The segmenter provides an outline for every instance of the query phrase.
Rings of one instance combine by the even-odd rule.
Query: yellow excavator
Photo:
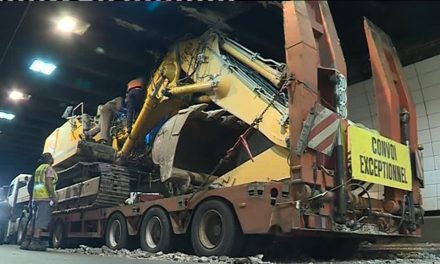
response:
[[[209,31],[200,37],[179,43],[169,50],[147,86],[147,95],[142,109],[129,135],[124,116],[113,120],[111,131],[112,145],[98,143],[102,137],[100,132],[90,139],[85,136],[89,130],[99,126],[99,113],[93,117],[83,112],[83,105],[68,109],[66,117],[68,121],[50,135],[45,142],[44,151],[52,153],[55,161],[54,166],[60,174],[59,192],[60,202],[64,209],[86,206],[108,206],[120,204],[133,192],[158,192],[166,196],[183,194],[196,191],[203,185],[230,186],[257,181],[278,181],[290,178],[287,147],[289,136],[288,124],[287,87],[291,80],[287,75],[285,64],[264,58],[217,32]],[[145,136],[154,129],[159,129],[153,144],[146,144]]]

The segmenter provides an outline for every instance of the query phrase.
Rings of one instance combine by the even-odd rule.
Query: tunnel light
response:
[[[34,60],[30,67],[31,70],[42,73],[46,75],[50,75],[56,68],[57,67],[53,64],[44,62],[44,61],[37,59],[38,60]]]
[[[96,53],[101,54],[105,54],[105,50],[101,47],[96,47],[95,50]]]
[[[14,101],[26,100],[30,99],[31,96],[23,93],[23,92],[16,90],[11,90],[9,94],[9,98]]]
[[[64,16],[57,18],[55,21],[55,28],[57,32],[66,33],[74,33],[80,35],[84,34],[90,25],[90,24],[84,22],[74,17],[70,16]]]
[[[11,120],[15,118],[15,115],[13,114],[2,112],[0,110],[0,119],[2,119]]]
[[[61,20],[58,21],[56,26],[57,30],[64,32],[74,32],[75,28],[76,29],[78,22],[79,21],[75,18],[70,16],[65,16],[59,19]]]

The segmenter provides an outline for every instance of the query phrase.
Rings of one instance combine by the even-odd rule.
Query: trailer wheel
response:
[[[4,244],[6,238],[7,228],[8,223],[7,221],[4,221],[0,222],[0,245]]]
[[[53,230],[51,238],[51,246],[54,248],[61,248],[65,247],[66,238],[66,234],[64,230],[64,226],[62,222],[63,221],[57,221]]]
[[[233,211],[225,203],[218,200],[210,200],[200,205],[197,209],[194,216],[191,227],[191,238],[193,247],[196,254],[205,256],[216,255],[236,256],[240,252],[243,236],[241,229]]]
[[[161,209],[156,207],[149,210],[144,216],[141,224],[140,243],[143,250],[154,253],[161,251],[164,252],[170,252],[172,248],[171,243],[173,239],[173,232],[171,228],[171,223],[166,212]]]
[[[106,244],[110,249],[115,250],[121,249],[126,247],[127,245],[128,238],[127,225],[126,221],[123,215],[119,213],[117,213],[112,215],[109,219],[107,223],[106,230]]]
[[[25,216],[20,218],[17,230],[16,240],[16,244],[18,245],[22,245],[21,244],[25,235],[26,226],[28,222],[28,218]]]

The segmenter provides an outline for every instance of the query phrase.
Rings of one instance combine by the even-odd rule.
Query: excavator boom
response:
[[[152,79],[147,89],[147,96],[143,107],[130,135],[119,153],[123,158],[130,154],[136,142],[144,137],[163,117],[179,110],[183,103],[180,96],[197,94],[209,96],[210,101],[247,123],[251,125],[259,113],[263,112],[270,101],[271,105],[266,112],[266,120],[260,123],[259,130],[276,144],[285,147],[288,138],[287,123],[287,112],[286,97],[278,94],[281,87],[286,81],[285,65],[274,61],[265,62],[261,56],[248,50],[237,43],[217,33],[207,32],[202,37],[181,43],[170,49]],[[263,76],[254,79],[252,74]],[[245,71],[249,67],[253,72]],[[188,84],[181,84],[184,80]],[[184,77],[180,79],[183,72]],[[246,104],[246,109],[242,104]]]

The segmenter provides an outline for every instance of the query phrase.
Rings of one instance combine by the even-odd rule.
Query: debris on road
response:
[[[183,253],[178,252],[174,253],[164,254],[163,252],[151,253],[138,249],[131,251],[126,249],[114,250],[111,249],[106,246],[102,246],[101,248],[95,248],[83,245],[80,245],[79,248],[67,249],[58,249],[58,251],[74,254],[94,255],[105,256],[112,256],[133,258],[138,259],[161,260],[184,262],[209,263],[216,263],[239,264],[267,264],[271,263],[263,260],[263,255],[258,255],[250,257],[240,258],[232,258],[225,256],[214,256],[206,257],[204,256],[200,257]]]
[[[67,249],[60,249],[56,251],[66,252],[64,253],[91,255],[108,256],[122,257],[140,259],[171,261],[193,263],[209,263],[232,264],[265,264],[276,263],[265,260],[263,255],[258,255],[249,257],[237,258],[232,258],[225,256],[214,256],[208,257],[204,256],[200,257],[179,252],[166,254],[162,252],[151,253],[138,249],[130,251],[126,249],[116,250],[112,250],[106,246],[99,248],[95,248],[83,245],[80,245],[79,248]],[[313,259],[298,258],[288,259],[281,261],[275,261],[278,263],[330,263],[335,264],[340,263],[346,264],[350,263],[357,264],[388,264],[407,263],[428,264],[440,263],[440,255],[427,252],[384,252],[378,253],[376,252],[372,255],[370,251],[369,254],[364,255],[362,254],[353,259],[344,261],[329,260],[325,261],[317,261]]]

